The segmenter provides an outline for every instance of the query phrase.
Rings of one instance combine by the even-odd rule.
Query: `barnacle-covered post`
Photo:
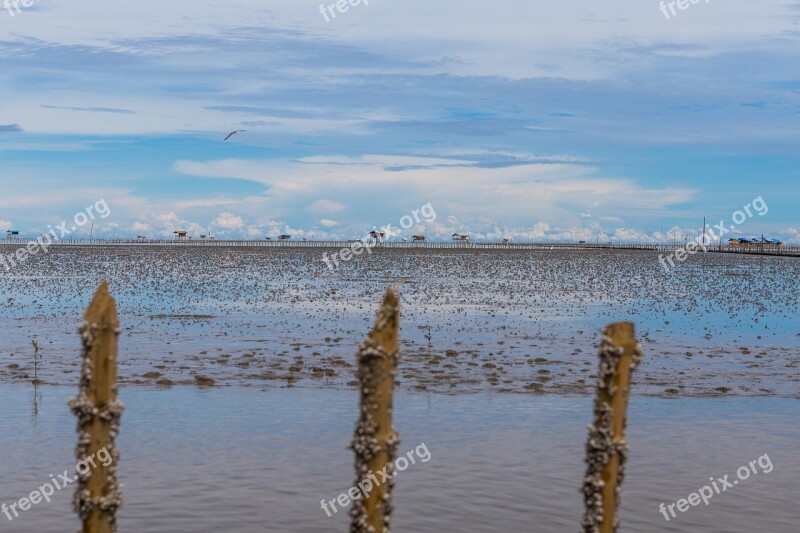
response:
[[[116,531],[115,512],[122,502],[116,473],[119,454],[114,441],[118,433],[123,404],[117,400],[117,338],[120,331],[115,302],[109,293],[107,282],[102,282],[84,314],[84,321],[79,329],[82,338],[83,354],[79,395],[68,403],[78,419],[79,438],[76,453],[78,461],[78,484],[73,503],[83,522],[83,533],[110,533]],[[97,456],[107,457],[102,462]],[[106,453],[97,454],[104,449]]]
[[[376,325],[366,340],[360,345],[358,355],[358,376],[360,383],[360,415],[351,447],[355,450],[357,475],[356,486],[362,490],[362,496],[353,501],[351,533],[389,533],[392,508],[391,493],[394,482],[389,478],[392,474],[398,440],[398,435],[392,424],[392,403],[393,387],[399,356],[398,332],[399,322],[399,301],[396,292],[388,289],[376,320]],[[389,473],[384,482],[377,474],[382,471]]]
[[[627,456],[627,445],[625,437],[626,416],[631,374],[642,359],[642,350],[635,338],[634,325],[628,321],[610,325],[604,329],[599,353],[600,364],[594,423],[589,426],[589,436],[586,449],[587,472],[583,486],[586,508],[581,530],[585,533],[615,533],[619,525],[618,509],[624,474],[624,466]]]

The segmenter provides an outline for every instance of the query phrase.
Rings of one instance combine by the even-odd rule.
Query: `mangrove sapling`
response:
[[[34,363],[34,384],[39,384],[38,375],[38,364],[41,358],[41,355],[39,355],[40,348],[39,347],[38,336],[34,336],[32,339],[32,345],[34,349],[34,357],[33,355]]]

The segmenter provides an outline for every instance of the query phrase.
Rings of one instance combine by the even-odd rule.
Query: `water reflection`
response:
[[[39,385],[36,379],[33,384],[34,389],[33,400],[33,408],[34,424],[38,423],[37,422],[37,418],[39,414],[39,403],[42,397],[39,391]]]
[[[350,442],[357,412],[357,392],[299,389],[258,391],[231,387],[202,390],[190,386],[165,389],[126,387],[120,393],[128,407],[122,423],[120,477],[125,486],[126,505],[119,512],[121,530],[187,532],[220,530],[293,532],[346,531],[348,518],[343,512],[329,519],[319,507],[320,498],[331,498],[349,487],[354,476]],[[397,531],[530,531],[555,532],[575,530],[583,512],[579,486],[585,470],[583,459],[592,398],[537,395],[448,395],[399,393],[395,402],[395,423],[407,448],[425,442],[434,457],[424,468],[410,468],[397,478],[395,524]],[[667,400],[636,396],[632,398],[629,422],[630,453],[621,513],[624,530],[653,532],[686,531],[796,531],[794,489],[800,468],[795,444],[800,436],[796,400],[767,399]],[[4,459],[0,466],[0,501],[14,501],[40,484],[55,466],[72,462],[75,421],[62,401],[73,393],[72,387],[41,386],[35,389],[34,406],[40,404],[41,391],[62,408],[44,409],[31,418],[28,386],[0,385],[2,427],[14,429],[0,433]],[[711,505],[693,508],[677,524],[665,521],[657,508],[701,487],[711,475],[720,476],[767,452],[776,469],[716,498]],[[58,532],[72,516],[69,491],[62,491],[51,504],[25,516],[21,531]]]

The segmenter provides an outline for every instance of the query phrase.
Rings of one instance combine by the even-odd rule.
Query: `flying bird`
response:
[[[248,130],[236,130],[231,132],[225,137],[224,141],[226,141],[228,140],[235,135],[239,133],[245,132]]]

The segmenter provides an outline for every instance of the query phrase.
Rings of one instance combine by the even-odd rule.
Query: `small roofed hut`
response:
[[[385,232],[380,230],[372,230],[369,234],[371,244],[372,243],[383,243],[385,239]]]
[[[291,235],[289,235],[283,234],[278,237],[278,240],[282,241],[286,241],[291,240]]]
[[[453,235],[452,233],[452,240],[457,241],[469,241],[469,236],[465,234],[454,233]]]
[[[178,240],[184,240],[188,239],[188,231],[184,230],[177,230],[173,232],[175,234],[175,238]]]
[[[426,241],[426,236],[424,235],[413,235],[412,240],[416,242],[422,242]]]
[[[764,245],[771,247],[778,247],[782,246],[783,242],[778,239],[772,238],[767,238],[762,236],[760,242]]]

